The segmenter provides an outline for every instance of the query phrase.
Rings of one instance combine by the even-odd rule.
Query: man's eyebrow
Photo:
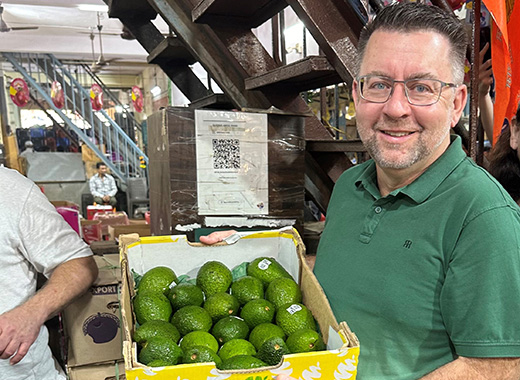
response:
[[[420,72],[418,73],[414,73],[410,75],[403,80],[431,79],[437,79],[436,75],[430,72]],[[381,77],[395,80],[396,79],[389,75],[385,72],[375,70],[377,71],[372,71],[361,76],[377,76]]]
[[[437,79],[437,76],[433,74],[430,72],[426,72],[422,73],[416,73],[409,76],[405,79]]]

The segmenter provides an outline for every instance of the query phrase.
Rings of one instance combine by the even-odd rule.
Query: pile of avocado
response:
[[[151,367],[176,365],[182,363],[214,362],[220,370],[249,369],[277,365],[285,354],[316,351],[325,349],[322,337],[317,331],[316,323],[310,311],[302,303],[301,291],[292,277],[274,258],[260,257],[247,264],[247,275],[233,281],[232,271],[222,263],[217,261],[206,262],[197,272],[196,283],[184,282],[178,283],[177,276],[170,268],[161,266],[151,269],[145,273],[139,282],[133,304],[137,325],[133,337],[139,348],[138,361]]]

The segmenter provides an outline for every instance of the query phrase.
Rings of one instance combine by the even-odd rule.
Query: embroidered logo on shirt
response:
[[[412,241],[410,240],[406,240],[403,245],[404,248],[410,249],[412,245]]]

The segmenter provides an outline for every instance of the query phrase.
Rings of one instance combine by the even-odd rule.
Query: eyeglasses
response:
[[[358,78],[360,96],[365,100],[375,103],[384,103],[388,101],[392,95],[394,91],[396,83],[403,83],[406,97],[410,105],[421,106],[429,106],[437,103],[440,98],[442,91],[445,87],[452,88],[460,86],[453,83],[448,83],[434,79],[409,79],[402,81],[392,79],[387,77],[370,75],[366,75]]]

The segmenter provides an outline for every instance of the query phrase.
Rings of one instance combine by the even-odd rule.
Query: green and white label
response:
[[[262,259],[258,264],[258,268],[262,270],[266,270],[271,264],[272,262],[268,259]]]
[[[299,305],[297,304],[293,304],[286,309],[291,315],[292,315],[296,313],[297,312],[302,310],[302,307]]]

